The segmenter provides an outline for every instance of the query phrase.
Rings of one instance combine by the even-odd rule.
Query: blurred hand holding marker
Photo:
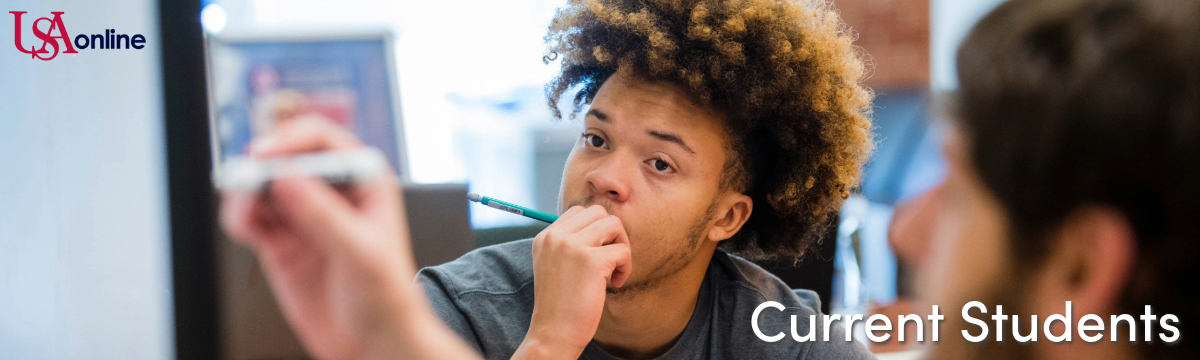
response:
[[[350,158],[379,159],[372,154],[352,133],[326,120],[288,121],[255,140],[250,156],[258,165],[250,166],[247,178],[230,182],[222,190],[221,223],[232,239],[254,251],[284,316],[313,359],[373,359],[396,358],[431,359],[478,359],[476,352],[441,321],[430,305],[419,284],[412,282],[417,273],[401,190],[386,163],[374,162],[379,167],[365,166],[367,172],[355,173]]]
[[[225,162],[214,175],[217,187],[223,191],[238,192],[257,192],[267,187],[270,182],[277,178],[289,176],[301,176],[316,177],[331,185],[337,185],[367,182],[378,178],[390,172],[386,157],[379,151],[373,148],[361,147],[361,148],[310,153],[267,159],[258,159],[251,157],[236,157]]]
[[[559,217],[538,211],[525,207],[502,201],[492,198],[480,195],[476,193],[467,193],[467,199],[474,202],[478,202],[486,206],[548,223],[554,223]]]

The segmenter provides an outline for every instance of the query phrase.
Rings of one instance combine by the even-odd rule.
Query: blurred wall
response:
[[[170,283],[168,216],[166,209],[166,178],[156,2],[147,0],[73,1],[55,0],[5,0],[0,3],[0,359],[173,359],[173,336]],[[14,19],[10,11],[27,11],[22,20],[24,47],[42,44],[29,28],[34,20],[60,10],[69,35],[101,34],[108,28],[123,34],[143,34],[148,41],[142,50],[79,50],[79,54],[61,54],[49,61],[36,60],[14,48]]]
[[[957,79],[955,65],[955,56],[960,43],[976,22],[1004,0],[930,0],[931,54],[931,89],[934,94],[957,89]]]

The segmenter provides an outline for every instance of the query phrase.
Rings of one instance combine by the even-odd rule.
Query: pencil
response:
[[[478,202],[486,206],[545,222],[552,223],[559,217],[552,215],[525,207],[506,202],[474,193],[467,193],[467,199],[474,202]]]

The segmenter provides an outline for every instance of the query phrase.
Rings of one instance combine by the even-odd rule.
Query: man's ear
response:
[[[1072,301],[1078,314],[1105,314],[1117,311],[1121,295],[1127,285],[1137,257],[1137,239],[1127,219],[1118,211],[1109,207],[1087,206],[1071,212],[1057,233],[1052,257],[1048,261],[1048,279],[1052,286],[1059,286],[1067,299]]]
[[[738,232],[743,225],[748,221],[753,208],[753,200],[748,196],[741,193],[730,191],[721,196],[719,201],[716,205],[707,233],[709,241],[722,241],[728,239]]]

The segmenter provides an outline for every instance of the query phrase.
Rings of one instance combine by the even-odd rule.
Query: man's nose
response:
[[[630,183],[632,176],[637,169],[629,164],[637,162],[622,156],[615,156],[606,160],[598,167],[590,171],[585,178],[596,199],[603,199],[615,203],[624,203],[628,198],[631,191]]]

